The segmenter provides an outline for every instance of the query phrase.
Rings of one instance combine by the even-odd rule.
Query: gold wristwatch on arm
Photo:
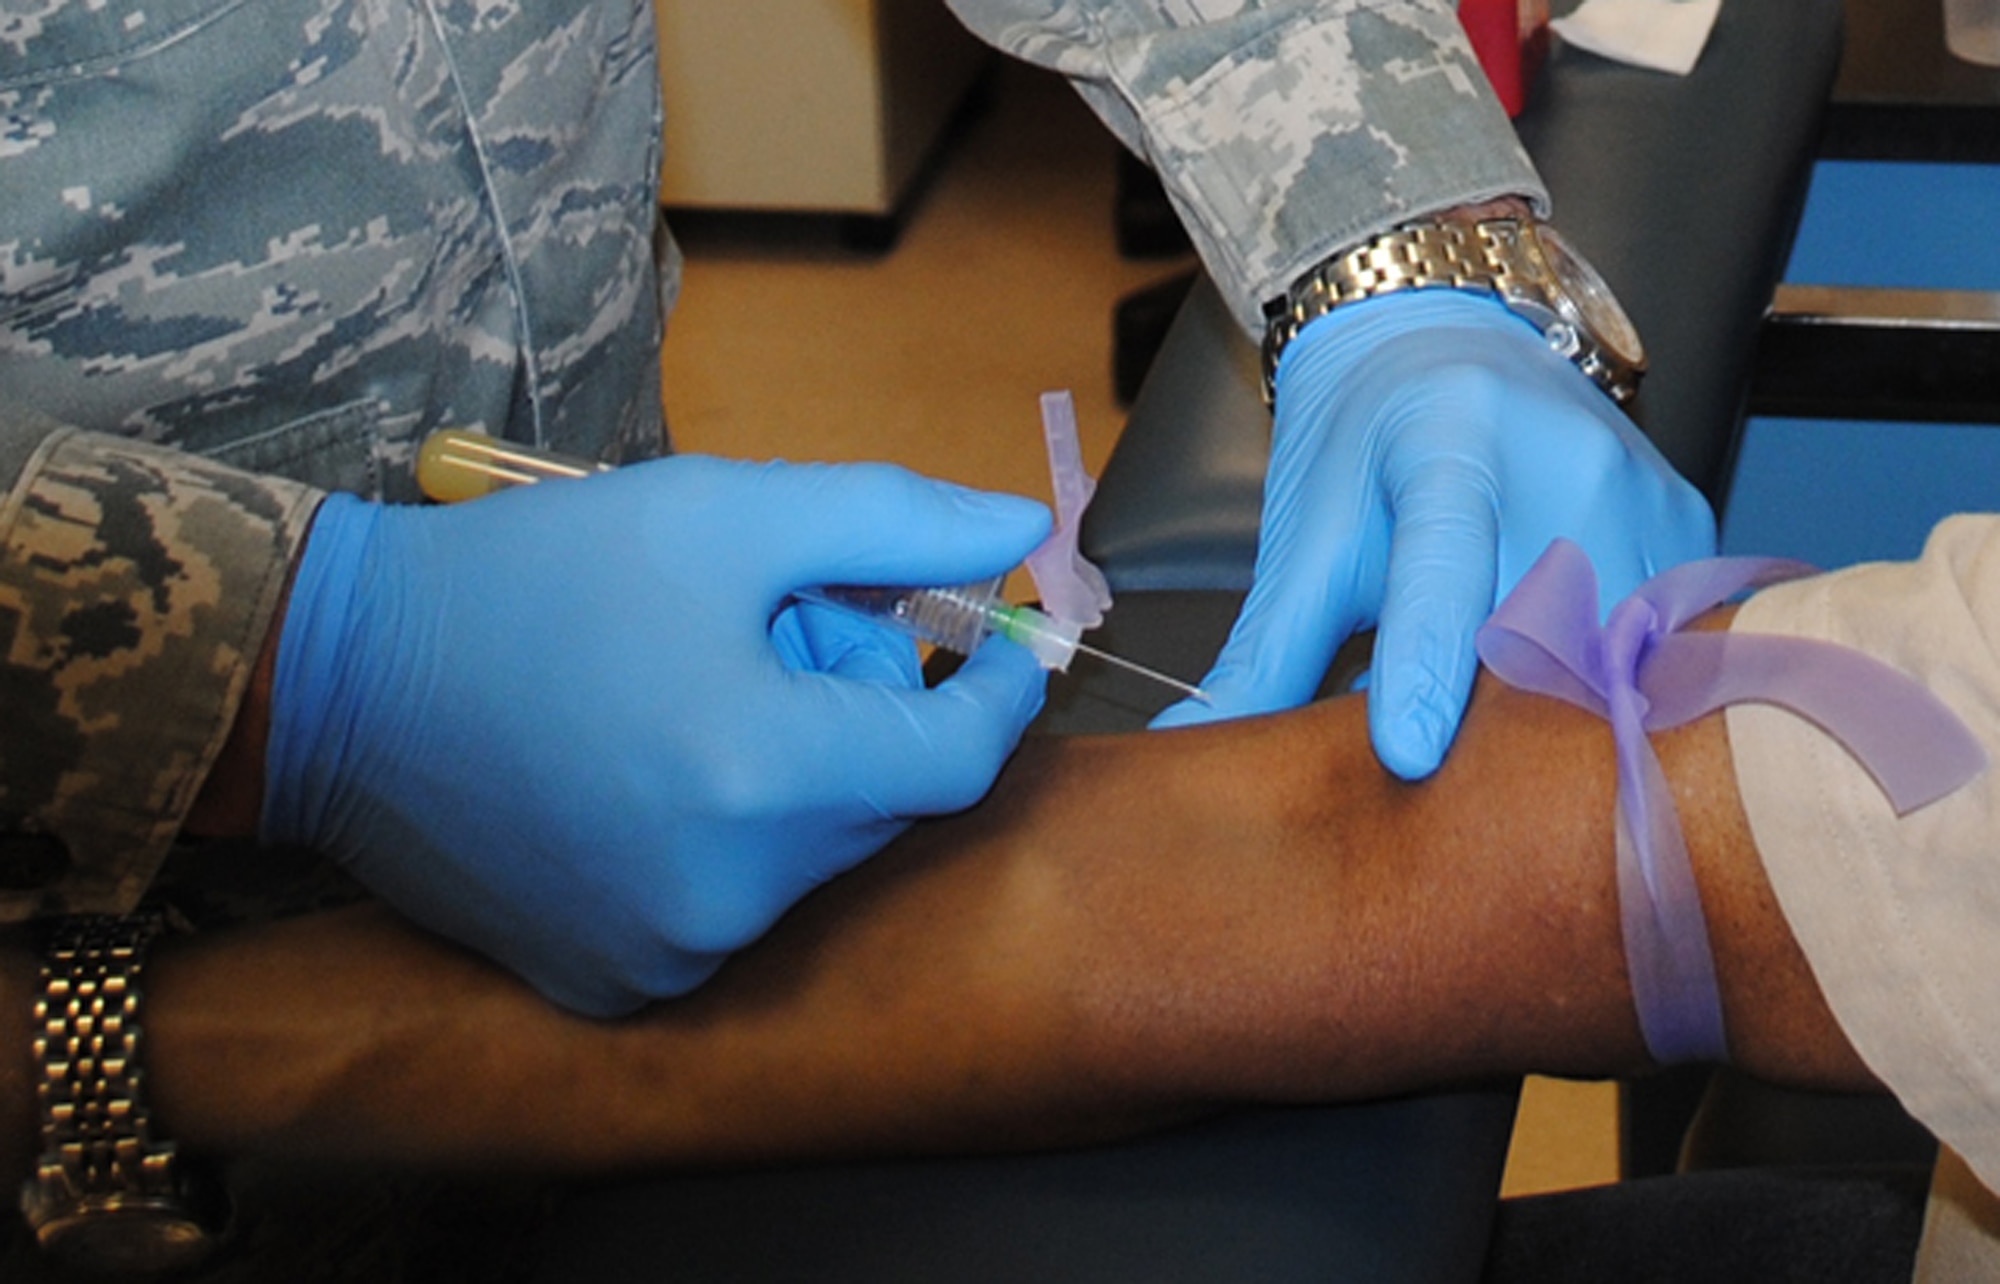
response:
[[[148,950],[165,929],[165,915],[151,910],[131,915],[76,915],[49,920],[34,1015],[33,1042],[41,1146],[34,1175],[22,1187],[21,1209],[45,1253],[69,1269],[97,1275],[149,1275],[193,1265],[209,1253],[226,1218],[226,1199],[204,1170],[182,1159],[174,1145],[155,1136],[145,1099],[141,980]]]
[[[1620,405],[1632,398],[1647,361],[1637,331],[1601,276],[1559,233],[1530,214],[1524,201],[1504,200],[1412,220],[1324,261],[1298,279],[1283,298],[1270,303],[1262,356],[1265,397],[1273,400],[1278,363],[1287,345],[1307,324],[1347,304],[1407,290],[1448,288],[1488,295],[1535,326],[1552,349],[1575,364]]]

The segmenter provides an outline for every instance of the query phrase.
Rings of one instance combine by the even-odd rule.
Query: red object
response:
[[[1548,0],[1459,0],[1458,16],[1484,71],[1509,116],[1517,116],[1525,107],[1530,87],[1546,54],[1548,41]]]

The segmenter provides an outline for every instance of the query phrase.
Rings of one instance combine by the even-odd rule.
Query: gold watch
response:
[[[1531,218],[1443,214],[1405,224],[1321,263],[1294,283],[1283,299],[1272,303],[1262,353],[1265,397],[1273,399],[1278,362],[1286,346],[1310,322],[1346,304],[1411,289],[1451,288],[1487,294],[1534,325],[1554,351],[1575,363],[1593,382],[1621,404],[1633,397],[1647,360],[1636,329],[1598,272],[1551,227]]]
[[[192,1265],[211,1251],[224,1215],[220,1189],[154,1134],[144,1097],[140,982],[148,948],[166,926],[162,914],[65,916],[50,923],[35,1014],[34,1047],[42,1143],[35,1174],[22,1187],[21,1208],[44,1251],[65,1266],[97,1274],[154,1273]]]

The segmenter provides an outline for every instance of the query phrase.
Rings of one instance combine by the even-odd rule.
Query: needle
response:
[[[1179,691],[1205,705],[1212,703],[1207,693],[1200,688],[1122,657],[1080,642],[1076,644],[1076,650],[1161,683]]]

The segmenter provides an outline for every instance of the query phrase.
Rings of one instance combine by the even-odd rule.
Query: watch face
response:
[[[69,1267],[91,1274],[153,1273],[185,1267],[201,1260],[213,1246],[214,1237],[209,1227],[171,1201],[137,1198],[89,1203],[36,1229],[44,1252]]]
[[[1574,252],[1554,229],[1545,226],[1537,229],[1537,236],[1551,271],[1576,304],[1584,324],[1598,341],[1618,360],[1635,367],[1644,363],[1643,344],[1635,328],[1600,275],[1584,260]]]

